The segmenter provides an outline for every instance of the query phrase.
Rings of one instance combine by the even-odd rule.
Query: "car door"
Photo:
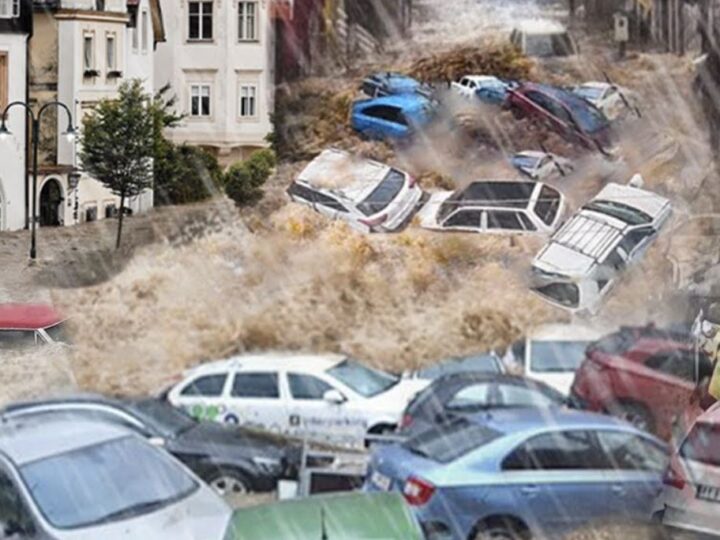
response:
[[[362,112],[363,119],[362,123],[364,127],[360,129],[366,136],[376,139],[394,138],[401,137],[407,134],[407,126],[402,126],[398,120],[401,111],[396,107],[381,105],[367,107]]]
[[[287,386],[289,394],[288,409],[289,432],[293,435],[304,437],[314,440],[323,440],[342,443],[362,441],[367,427],[362,418],[358,419],[349,410],[351,406],[348,401],[340,403],[330,402],[325,399],[326,393],[331,390],[336,390],[347,400],[347,394],[334,386],[330,382],[315,375],[293,372],[287,372]]]
[[[649,246],[656,232],[654,228],[650,226],[645,226],[629,231],[625,237],[620,243],[618,247],[618,251],[627,262],[628,265],[641,258]]]
[[[596,519],[604,517],[610,510],[604,494],[607,488],[606,468],[602,462],[599,446],[590,431],[569,429],[550,432],[534,436],[521,444],[504,459],[502,466],[505,473],[503,480],[506,485],[512,486],[516,507],[528,509],[533,521],[552,537],[570,529],[576,528]]]
[[[451,214],[443,223],[443,229],[472,232],[480,232],[482,229],[482,211],[471,209],[460,209]]]
[[[225,423],[239,424],[263,429],[277,433],[286,433],[289,427],[287,407],[281,396],[280,383],[280,377],[278,371],[238,371],[233,374],[227,405],[228,410],[223,419]]]
[[[222,421],[226,409],[225,404],[226,386],[229,379],[227,371],[196,375],[186,382],[177,392],[171,392],[171,402],[182,407],[193,417],[200,420]]]
[[[609,503],[616,517],[637,521],[646,521],[651,515],[655,498],[659,495],[662,489],[662,476],[667,467],[669,460],[667,449],[635,433],[605,430],[596,432],[601,447],[611,469],[608,473],[613,479],[608,495]]]
[[[314,195],[314,199],[313,208],[319,213],[331,219],[346,218],[349,213],[347,208],[334,197],[316,192]]]

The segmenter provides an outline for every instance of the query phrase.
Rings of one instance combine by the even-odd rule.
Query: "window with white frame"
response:
[[[141,14],[141,38],[142,52],[146,54],[148,50],[149,36],[149,18],[147,10],[143,10]]]
[[[131,31],[131,35],[132,51],[137,52],[139,48],[139,18],[135,15]]]
[[[190,87],[190,115],[193,117],[209,117],[211,114],[211,86],[208,84],[192,84]]]
[[[83,62],[84,70],[86,71],[95,70],[94,37],[93,33],[85,33],[83,41]]]
[[[248,118],[255,117],[257,113],[257,86],[252,84],[240,84],[240,92],[239,115],[242,118]]]
[[[205,0],[191,0],[188,4],[188,13],[189,17],[188,22],[188,40],[213,40],[213,2]]]
[[[258,41],[257,20],[257,8],[258,6],[256,1],[240,1],[238,4],[239,26],[238,36],[240,41]]]
[[[0,0],[0,18],[14,18],[19,17],[20,13],[20,0]]]
[[[106,34],[106,67],[108,72],[117,70],[116,53],[116,39],[115,34]]]

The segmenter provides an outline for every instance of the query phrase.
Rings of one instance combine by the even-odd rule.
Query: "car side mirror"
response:
[[[332,389],[325,392],[323,396],[324,401],[330,404],[339,405],[343,403],[347,400],[342,393],[335,389]]]

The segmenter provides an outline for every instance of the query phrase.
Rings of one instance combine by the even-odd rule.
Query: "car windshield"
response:
[[[600,200],[596,200],[584,205],[584,209],[611,216],[630,225],[639,225],[651,223],[653,219],[649,215],[642,211],[622,203],[614,201]]]
[[[512,163],[516,168],[534,169],[540,161],[540,158],[533,156],[521,155],[517,155],[512,158]]]
[[[465,455],[471,451],[487,444],[500,437],[501,433],[485,426],[460,418],[450,423],[430,429],[407,441],[402,445],[413,453],[440,463],[449,463]]]
[[[680,450],[680,455],[687,459],[713,466],[720,466],[720,455],[717,451],[720,446],[720,425],[705,423],[697,423],[693,428],[684,442]]]
[[[582,131],[586,133],[595,133],[608,127],[609,124],[607,119],[603,113],[593,105],[586,101],[575,97],[575,99],[565,101],[566,105],[572,113],[573,120]]]
[[[405,175],[401,172],[395,169],[391,169],[387,175],[365,200],[358,205],[358,209],[368,217],[382,211],[396,198],[403,188],[405,184]]]
[[[579,289],[577,285],[572,283],[564,283],[558,282],[534,287],[533,290],[539,294],[547,298],[551,301],[569,308],[575,308],[579,306]]]
[[[69,344],[71,343],[71,339],[69,335],[67,322],[61,322],[55,325],[44,329],[53,342]]]
[[[150,399],[133,403],[130,408],[148,424],[167,437],[174,437],[190,429],[195,426],[197,422],[180,409],[174,407],[163,401]]]
[[[29,463],[20,468],[21,475],[40,512],[53,527],[61,529],[75,529],[127,519],[155,511],[182,499],[198,489],[199,485],[169,458],[159,450],[133,437],[126,437],[82,448]]]
[[[367,367],[354,360],[345,360],[326,371],[330,375],[357,393],[365,397],[372,397],[380,394],[386,391],[399,382],[399,378],[395,376],[376,370]]]
[[[585,357],[585,352],[588,345],[588,341],[538,341],[534,340],[531,342],[530,371],[537,373],[547,373],[570,372],[576,371],[583,361]]]
[[[593,101],[601,98],[604,91],[603,88],[593,87],[578,87],[573,91],[581,97],[587,100]]]

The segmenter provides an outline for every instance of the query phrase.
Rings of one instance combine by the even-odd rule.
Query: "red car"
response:
[[[707,380],[712,374],[712,364],[705,354],[696,354],[693,340],[689,334],[658,329],[651,325],[646,327],[623,327],[617,332],[606,336],[588,347],[585,360],[576,374],[570,394],[578,406],[594,411],[605,412],[624,418],[640,428],[650,431],[667,440],[672,434],[674,421],[681,415],[697,392],[698,382]]]
[[[51,306],[40,304],[0,304],[0,351],[22,349],[39,345],[58,343],[69,343],[66,328],[65,318]]]
[[[608,120],[598,108],[576,95],[563,89],[547,85],[532,83],[524,83],[515,89],[509,89],[505,107],[510,109],[518,117],[530,117],[542,121],[568,141],[580,144],[591,150],[599,150],[604,153],[608,151],[611,145],[610,125]]]

